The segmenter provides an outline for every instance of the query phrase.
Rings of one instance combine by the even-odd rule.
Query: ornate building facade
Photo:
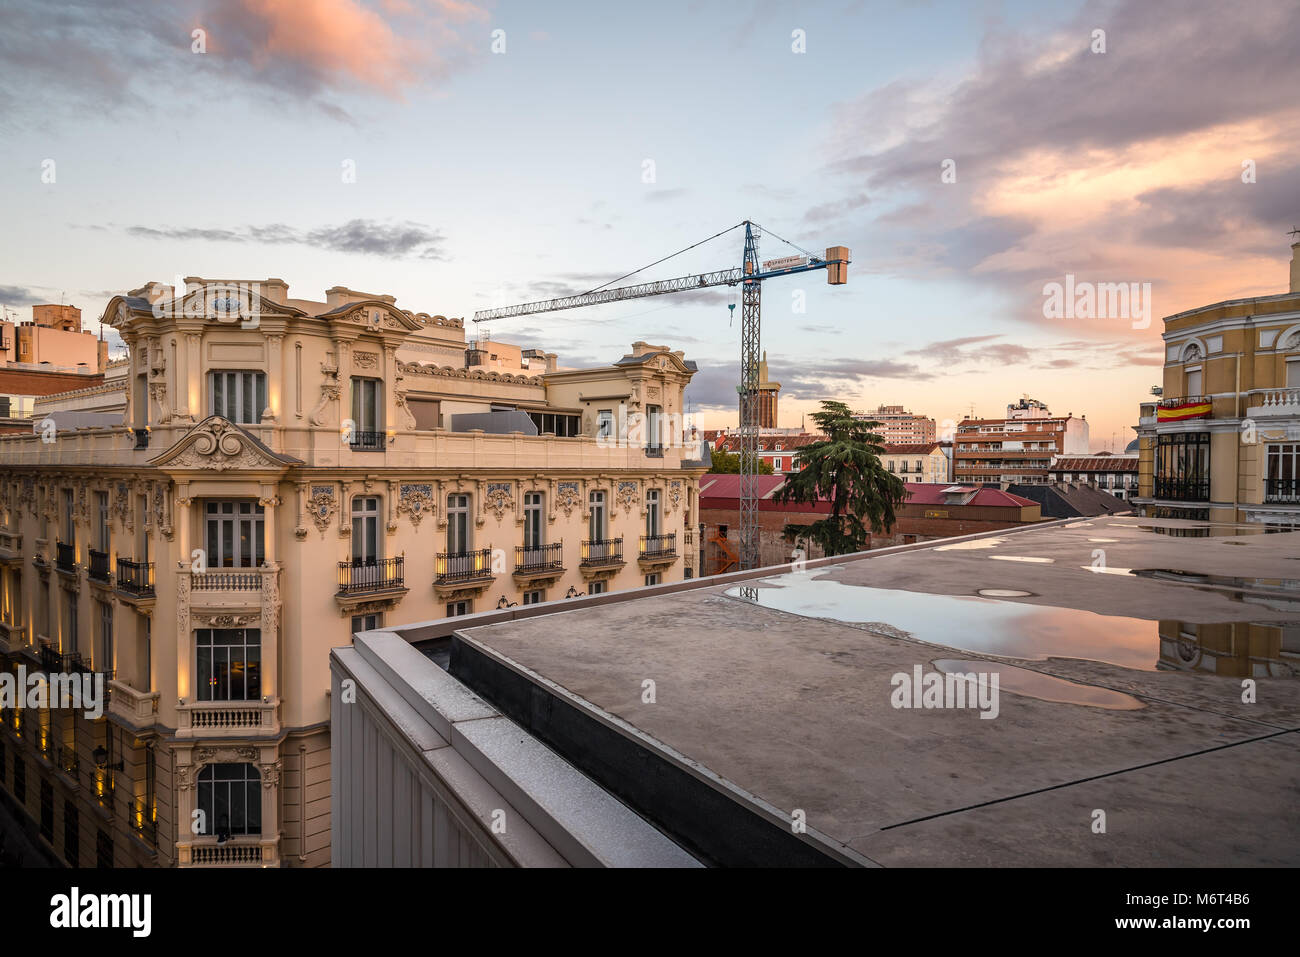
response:
[[[329,863],[329,651],[399,612],[403,620],[431,619],[675,580],[693,575],[700,464],[681,440],[682,392],[696,368],[678,352],[640,342],[608,367],[561,371],[554,355],[506,348],[486,359],[494,344],[466,344],[462,321],[399,310],[394,299],[335,287],[319,302],[291,298],[282,280],[241,283],[193,278],[182,296],[156,284],[112,300],[103,316],[130,348],[125,394],[104,395],[105,411],[51,412],[34,433],[0,438],[0,670],[103,676],[109,697],[103,718],[60,707],[9,707],[0,714],[0,784],[28,814],[53,853],[81,866],[321,866]]]

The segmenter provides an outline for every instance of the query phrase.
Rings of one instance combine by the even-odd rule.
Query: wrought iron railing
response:
[[[134,449],[147,449],[149,445],[150,435],[150,430],[147,428],[134,428],[132,431],[134,435]]]
[[[671,557],[676,555],[676,533],[640,537],[640,558],[652,558]]]
[[[553,571],[559,571],[563,569],[562,558],[562,543],[557,542],[545,545],[531,547],[525,546],[515,546],[515,573],[529,573]]]
[[[92,548],[88,550],[89,558],[89,565],[88,574],[91,579],[104,582],[110,581],[110,554]]]
[[[353,451],[359,450],[364,451],[382,450],[384,447],[385,433],[374,431],[353,431],[348,441]]]
[[[75,545],[60,541],[56,541],[56,566],[60,571],[69,572],[75,571]]]
[[[580,561],[582,565],[595,566],[623,563],[623,537],[613,539],[597,540],[584,540],[582,544]]]
[[[354,559],[349,562],[338,562],[338,593],[345,594],[399,588],[403,586],[403,556],[385,559]]]
[[[1162,499],[1184,501],[1208,501],[1210,496],[1210,484],[1208,479],[1185,479],[1155,478],[1155,498]]]
[[[139,597],[150,597],[155,594],[154,585],[154,564],[149,562],[138,562],[119,558],[116,563],[117,573],[117,588],[121,591]]]
[[[1300,502],[1300,479],[1292,479],[1269,478],[1265,480],[1265,501],[1271,503],[1293,503]]]
[[[435,562],[435,581],[442,583],[488,578],[492,576],[491,559],[491,550],[487,548],[461,553],[438,553]]]

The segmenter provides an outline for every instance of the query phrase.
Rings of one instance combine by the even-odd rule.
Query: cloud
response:
[[[862,270],[928,279],[949,274],[988,288],[1010,304],[1006,317],[1043,326],[1042,286],[1069,273],[1091,282],[1152,282],[1157,317],[1228,298],[1284,291],[1287,216],[1293,216],[1300,175],[1292,144],[1300,133],[1300,104],[1292,93],[1300,84],[1300,6],[1287,0],[1259,0],[1242,10],[1210,0],[1120,0],[1114,3],[1089,2],[1056,32],[1034,35],[990,29],[975,65],[955,82],[923,78],[896,81],[836,107],[828,153],[830,169],[840,174],[846,193],[870,194],[873,216],[853,246]],[[1077,324],[1086,334],[1115,335],[1098,319]],[[1091,52],[1092,30],[1106,30],[1106,53]],[[1257,182],[1242,182],[1243,161],[1254,160]],[[955,182],[940,181],[945,160],[955,161]]]
[[[46,298],[37,294],[35,290],[27,287],[7,285],[0,285],[0,304],[13,308],[28,306],[45,302]]]
[[[304,245],[334,252],[395,257],[409,257],[427,260],[445,260],[445,238],[439,231],[418,223],[383,223],[370,220],[354,219],[340,225],[319,227],[303,230],[280,224],[226,228],[128,226],[123,229],[129,235],[140,238],[160,240],[250,243],[272,245]]]
[[[401,101],[409,93],[438,86],[469,63],[482,44],[470,33],[487,20],[484,9],[465,0],[386,0],[377,5],[357,0],[183,0],[165,4],[150,0],[69,0],[55,5],[37,0],[12,0],[5,5],[5,29],[0,32],[0,115],[38,120],[56,106],[89,114],[131,108],[144,111],[155,90],[165,87],[174,103],[243,94],[258,100],[308,102],[332,117],[348,118],[338,99],[362,93]],[[194,30],[201,30],[202,52],[195,50]]]

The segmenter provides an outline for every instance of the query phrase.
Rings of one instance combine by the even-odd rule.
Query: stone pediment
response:
[[[245,471],[282,471],[289,467],[303,463],[294,457],[276,453],[262,443],[246,430],[220,416],[214,415],[201,421],[170,448],[149,463],[164,470]]]

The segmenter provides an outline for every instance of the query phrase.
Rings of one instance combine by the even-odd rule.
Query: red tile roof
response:
[[[905,455],[914,454],[928,455],[941,446],[939,442],[928,442],[926,443],[898,444],[885,444],[883,454],[901,454]]]

